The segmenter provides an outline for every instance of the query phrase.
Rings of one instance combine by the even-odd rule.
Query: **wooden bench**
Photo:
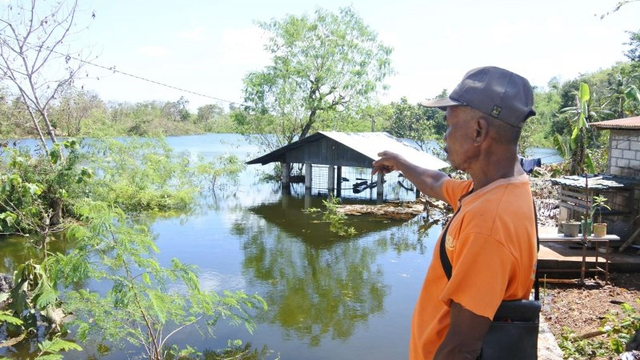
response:
[[[606,282],[608,282],[609,274],[609,263],[610,241],[619,241],[620,239],[617,235],[609,234],[603,237],[587,236],[587,241],[585,244],[582,234],[576,237],[567,237],[562,234],[550,233],[543,233],[538,236],[541,243],[547,242],[572,243],[579,244],[585,248],[582,254],[580,273],[580,282],[584,284],[585,275],[586,271],[600,272],[604,273]],[[594,252],[595,261],[594,268],[586,269],[586,262],[587,246],[592,243],[594,246]],[[604,260],[604,269],[600,267],[599,262],[600,255],[599,246],[603,242],[605,246],[605,253],[602,257]],[[539,272],[568,271],[576,271],[571,269],[540,269]]]

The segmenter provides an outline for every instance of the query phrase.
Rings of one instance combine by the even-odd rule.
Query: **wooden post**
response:
[[[281,166],[281,172],[282,170],[281,179],[282,177],[281,184],[282,188],[281,190],[282,194],[290,194],[290,174],[291,164],[282,161]]]
[[[305,163],[305,191],[304,204],[304,208],[307,209],[311,206],[311,202],[312,180],[312,164],[310,163]]]
[[[328,194],[332,195],[334,194],[335,186],[335,168],[333,165],[329,165],[328,168],[328,176],[327,183],[328,181],[328,186],[327,191],[328,189]]]
[[[342,177],[342,166],[337,166],[337,177],[336,175],[337,180],[336,195],[337,198],[341,198]]]
[[[312,164],[310,163],[305,163],[305,190],[311,190],[312,186]]]
[[[383,202],[383,184],[384,176],[382,172],[378,172],[377,175],[377,198],[376,203],[378,204],[382,204]]]

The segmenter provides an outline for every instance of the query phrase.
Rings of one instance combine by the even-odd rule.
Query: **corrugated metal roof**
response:
[[[603,129],[640,129],[640,116],[635,116],[637,117],[624,118],[592,123],[590,125],[596,128]]]
[[[588,180],[588,185],[590,189],[599,189],[622,188],[629,187],[639,183],[640,181],[637,179],[626,177],[607,175],[596,175],[594,176],[590,176]],[[567,186],[575,188],[586,188],[586,182],[584,176],[573,175],[571,176],[565,176],[550,179],[551,184]]]
[[[369,158],[372,162],[379,158],[378,153],[387,150],[395,152],[403,156],[408,160],[425,168],[437,170],[449,166],[449,164],[423,151],[418,150],[404,143],[385,132],[347,133],[343,132],[321,131],[295,142],[273,151],[260,157],[247,162],[247,164],[267,164],[273,162],[282,162],[286,160],[286,153],[324,138],[328,138],[342,144],[359,153]]]

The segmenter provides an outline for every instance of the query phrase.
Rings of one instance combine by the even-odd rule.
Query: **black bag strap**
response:
[[[449,258],[446,252],[446,238],[449,227],[455,216],[457,215],[461,208],[460,205],[457,210],[448,222],[445,228],[441,237],[440,246],[439,250],[441,263],[448,280],[450,280],[452,273],[452,266]],[[539,299],[539,275],[536,263],[536,268],[534,284],[534,298],[537,302]],[[534,203],[533,202],[536,236],[537,246],[537,250],[539,253],[539,243],[537,211]]]

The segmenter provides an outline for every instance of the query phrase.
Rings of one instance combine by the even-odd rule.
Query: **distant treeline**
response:
[[[58,101],[49,108],[49,115],[57,135],[67,137],[136,136],[165,136],[210,133],[249,133],[246,123],[251,121],[250,109],[211,104],[200,107],[195,113],[189,111],[187,99],[183,97],[174,102],[151,101],[136,103],[121,103],[105,102],[94,93],[70,88]],[[538,115],[529,121],[524,129],[521,147],[526,148],[534,144],[538,147],[552,147],[554,134],[569,135],[570,122],[575,115],[563,110],[575,106],[577,92],[580,82],[586,82],[590,87],[592,96],[591,103],[592,118],[598,121],[633,116],[640,114],[640,101],[632,91],[640,87],[640,65],[634,61],[616,64],[612,67],[565,81],[554,78],[549,81],[546,87],[535,89],[535,108]],[[325,119],[316,123],[312,131],[326,130],[349,131],[386,131],[398,137],[411,138],[421,143],[442,138],[445,128],[441,112],[411,104],[403,97],[399,101],[388,104],[375,104],[360,110],[325,115]],[[19,98],[0,90],[0,138],[5,139],[35,137],[36,133],[26,112],[26,108]],[[436,96],[445,96],[448,91],[444,91]]]

